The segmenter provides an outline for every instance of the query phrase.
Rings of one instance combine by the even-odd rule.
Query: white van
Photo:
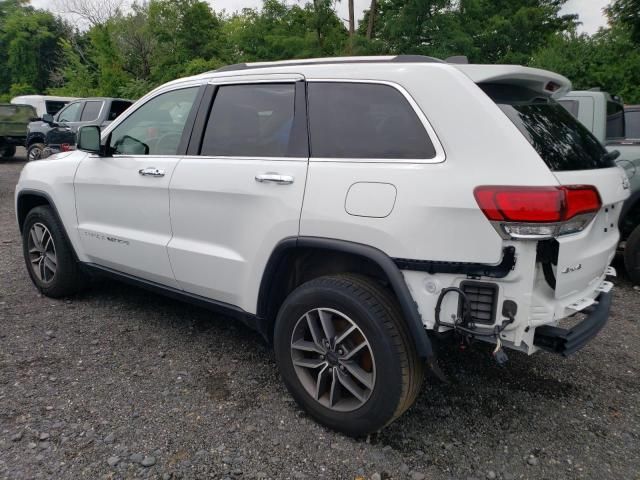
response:
[[[68,103],[74,100],[77,100],[77,97],[46,96],[40,95],[25,95],[14,97],[11,101],[12,104],[32,105],[36,110],[37,114],[40,118],[45,114],[55,115],[60,110]]]

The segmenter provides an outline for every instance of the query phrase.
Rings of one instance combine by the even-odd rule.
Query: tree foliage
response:
[[[566,0],[373,0],[354,32],[336,14],[336,2],[349,0],[309,0],[305,3],[264,0],[261,9],[245,9],[235,13],[216,12],[206,0],[148,0],[126,9],[120,8],[123,0],[57,0],[85,20],[85,28],[73,27],[49,12],[31,8],[26,0],[0,0],[0,62],[6,67],[0,70],[0,94],[47,92],[78,96],[103,95],[137,98],[155,86],[177,77],[200,73],[230,63],[352,54],[419,54],[445,58],[452,55],[466,55],[474,63],[510,63],[536,66],[556,71],[569,77],[577,88],[599,87],[622,95],[627,101],[640,102],[640,0],[614,0],[606,11],[610,26],[591,36],[577,33],[577,17],[559,13]]]

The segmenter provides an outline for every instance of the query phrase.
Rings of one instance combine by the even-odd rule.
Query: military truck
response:
[[[27,126],[37,115],[34,107],[30,105],[19,105],[2,103],[0,106],[0,155],[5,158],[10,158],[14,156],[16,151],[16,147],[24,145],[26,140]]]

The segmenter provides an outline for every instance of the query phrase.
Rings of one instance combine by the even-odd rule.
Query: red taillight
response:
[[[514,236],[515,231],[529,232],[520,236],[555,235],[550,232],[568,233],[582,229],[587,225],[593,216],[601,207],[600,195],[595,187],[586,185],[576,185],[574,186],[540,187],[480,186],[474,190],[476,201],[488,219],[494,222],[500,222],[509,235]],[[573,228],[549,228],[549,224],[560,224],[568,221],[578,216],[589,216]],[[529,227],[516,229],[506,226],[512,224],[528,224]],[[535,224],[545,224],[545,228],[536,230]]]

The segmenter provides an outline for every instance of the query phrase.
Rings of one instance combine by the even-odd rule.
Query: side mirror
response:
[[[47,113],[42,116],[42,121],[43,121],[50,124],[54,123],[54,120],[53,115]]]
[[[77,149],[91,153],[97,154],[101,154],[100,135],[100,127],[96,126],[84,126],[79,128],[77,135]]]

